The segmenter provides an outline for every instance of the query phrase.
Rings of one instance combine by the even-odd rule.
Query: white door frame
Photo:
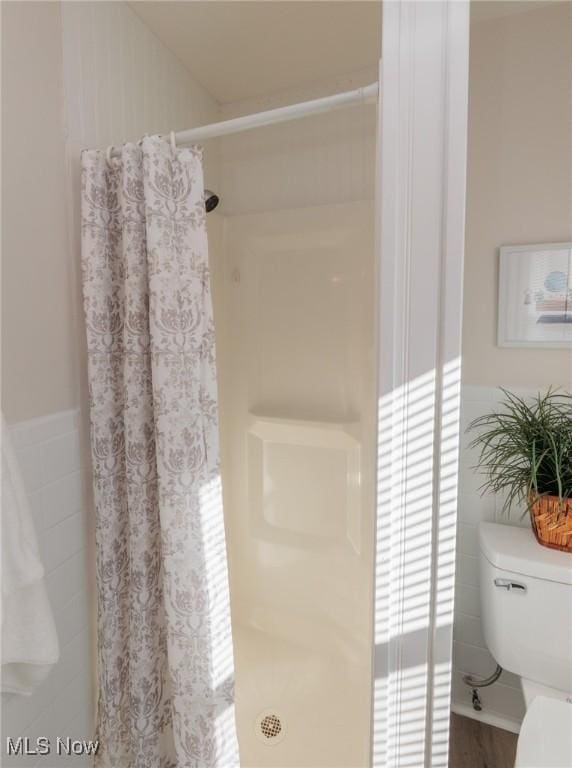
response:
[[[378,477],[375,610],[374,692],[372,710],[372,765],[387,768],[448,766],[448,748],[454,589],[464,231],[468,84],[469,2],[411,2],[392,0],[383,3],[383,15],[377,204],[380,209],[378,319]]]

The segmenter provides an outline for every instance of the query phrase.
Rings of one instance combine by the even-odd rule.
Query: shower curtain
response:
[[[233,662],[227,570],[219,468],[214,332],[210,293],[201,148],[176,149],[160,137],[145,137],[140,143],[123,145],[120,159],[92,149],[82,154],[82,271],[88,354],[91,434],[96,520],[99,690],[97,739],[101,740],[96,765],[108,768],[225,768],[238,765],[233,698]]]

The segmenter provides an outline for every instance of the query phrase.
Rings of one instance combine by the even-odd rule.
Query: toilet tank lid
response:
[[[492,565],[504,570],[515,572],[532,577],[572,585],[572,554],[547,548],[537,542],[531,529],[510,525],[486,522],[480,522],[479,527],[479,535],[480,549],[483,554]]]

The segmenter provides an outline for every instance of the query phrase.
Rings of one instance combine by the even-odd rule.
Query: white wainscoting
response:
[[[454,711],[518,732],[525,709],[518,676],[504,671],[498,683],[478,691],[484,708],[480,714],[472,709],[471,691],[462,681],[462,674],[472,673],[478,676],[487,676],[495,670],[496,663],[486,647],[480,617],[478,558],[478,525],[480,521],[492,521],[507,524],[530,526],[528,519],[520,520],[517,512],[508,517],[500,514],[501,502],[493,494],[481,495],[479,488],[484,478],[475,471],[479,453],[469,447],[472,437],[466,430],[472,420],[492,409],[503,397],[502,390],[492,387],[463,385],[461,399],[461,447],[460,451],[455,614],[454,624],[453,683],[452,699]],[[527,397],[536,393],[529,390],[520,390],[516,393]]]
[[[2,766],[48,766],[54,768],[69,764],[84,765],[82,758],[20,756],[8,758],[6,754],[6,737],[28,736],[33,741],[39,736],[48,736],[54,744],[57,736],[87,739],[94,737],[94,653],[93,646],[94,604],[93,575],[94,571],[91,529],[90,477],[82,459],[79,412],[72,410],[19,423],[10,428],[31,506],[46,576],[47,589],[56,624],[60,646],[60,659],[42,685],[30,696],[2,695]]]

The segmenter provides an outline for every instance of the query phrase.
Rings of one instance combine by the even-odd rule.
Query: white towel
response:
[[[31,694],[36,686],[43,681],[59,657],[58,639],[44,579],[44,570],[41,560],[31,512],[7,425],[2,415],[2,471],[1,574],[2,578],[1,633],[2,638],[1,657],[1,692]]]

